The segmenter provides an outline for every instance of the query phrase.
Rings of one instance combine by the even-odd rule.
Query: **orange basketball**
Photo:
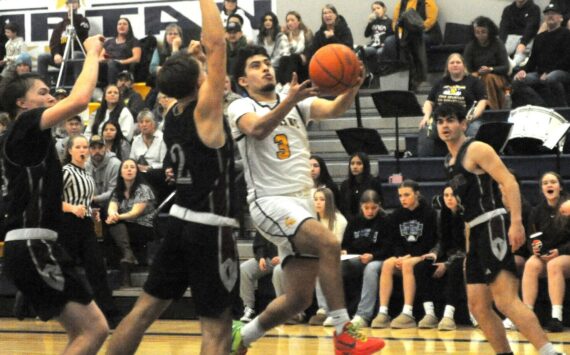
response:
[[[359,75],[361,71],[360,62],[352,49],[347,46],[340,44],[329,44],[319,49],[313,56],[309,65],[309,74],[313,85],[318,86],[323,94],[337,95],[349,88],[353,87],[358,81]]]

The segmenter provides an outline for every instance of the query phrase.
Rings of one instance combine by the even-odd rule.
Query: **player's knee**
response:
[[[548,277],[556,276],[560,275],[563,271],[562,269],[562,265],[559,263],[558,263],[556,259],[553,259],[546,265]]]
[[[109,327],[106,320],[102,317],[101,319],[91,324],[87,331],[89,338],[91,338],[93,342],[100,345],[103,344],[109,333]]]
[[[332,233],[327,233],[325,238],[322,238],[321,243],[320,250],[321,250],[326,253],[330,253],[334,255],[339,254],[341,249],[340,243]]]
[[[468,297],[468,307],[471,313],[475,314],[473,315],[478,315],[483,314],[486,312],[490,311],[490,309],[489,305],[485,302],[479,301],[481,300],[474,299],[474,297]]]
[[[302,312],[312,305],[313,298],[313,294],[311,290],[311,292],[305,291],[300,292],[296,292],[291,295],[287,295],[289,302],[289,309],[292,315],[294,314]]]
[[[532,275],[538,275],[541,271],[543,263],[540,261],[536,258],[532,257],[525,263],[524,272],[525,274]]]

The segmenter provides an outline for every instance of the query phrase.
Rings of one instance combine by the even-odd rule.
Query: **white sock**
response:
[[[413,317],[413,305],[404,305],[403,308],[402,313]]]
[[[259,322],[259,317],[256,317],[255,319],[244,326],[241,331],[242,339],[244,346],[249,347],[250,344],[264,336],[266,330],[264,330]]]
[[[329,312],[328,316],[332,318],[333,322],[333,326],[335,327],[336,333],[336,334],[340,334],[344,331],[343,330],[345,324],[350,321],[350,319],[347,311],[346,308],[341,308],[343,309],[339,309],[332,311]]]
[[[478,322],[474,316],[471,312],[469,312],[470,318],[470,320],[475,327],[479,326],[478,325]]]
[[[388,306],[380,306],[379,310],[379,314],[380,313],[388,315]]]
[[[444,311],[444,315],[442,316],[453,319],[454,318],[455,308],[455,307],[450,305],[446,305]]]
[[[423,304],[424,310],[426,315],[430,315],[435,317],[435,312],[434,303],[430,301],[428,302],[424,302]]]
[[[556,318],[560,320],[561,321],[564,319],[562,318],[563,312],[563,305],[553,305],[552,308],[552,318]]]
[[[553,344],[549,342],[539,349],[539,354],[542,355],[555,355],[559,353],[554,349]]]
[[[525,304],[532,312],[534,310],[534,306],[532,305]]]

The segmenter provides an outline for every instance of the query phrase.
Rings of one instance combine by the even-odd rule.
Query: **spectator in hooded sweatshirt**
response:
[[[380,278],[380,307],[378,316],[373,320],[372,328],[385,328],[389,327],[397,329],[416,328],[416,322],[412,312],[417,289],[417,293],[424,301],[425,316],[419,323],[420,328],[427,327],[433,327],[434,320],[437,327],[437,320],[435,316],[434,305],[428,294],[429,286],[429,279],[424,276],[434,270],[433,263],[437,257],[435,248],[438,240],[436,212],[420,197],[419,184],[412,180],[405,180],[399,185],[398,192],[401,206],[394,211],[390,218],[391,237],[394,250],[394,256],[384,261]],[[403,280],[404,298],[404,305],[401,314],[391,322],[388,312],[389,301],[392,293],[394,275],[401,275]]]

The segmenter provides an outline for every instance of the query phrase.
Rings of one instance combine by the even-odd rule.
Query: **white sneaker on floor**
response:
[[[333,325],[333,318],[331,317],[327,317],[323,323],[323,326],[328,327],[332,327]]]
[[[516,326],[509,318],[505,318],[503,321],[503,325],[506,330],[511,330],[516,331],[518,330]]]
[[[351,321],[351,323],[355,326],[359,328],[364,328],[369,326],[369,324],[367,320],[358,315],[355,315]]]

